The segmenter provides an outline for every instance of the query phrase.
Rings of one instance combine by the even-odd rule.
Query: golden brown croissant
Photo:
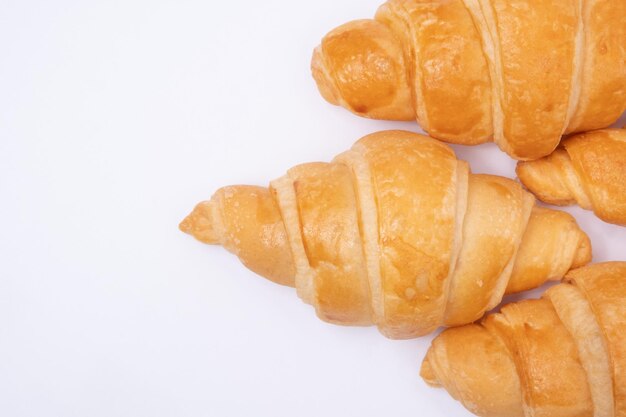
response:
[[[626,262],[612,262],[584,267],[567,273],[566,282],[550,288],[541,299],[518,302],[503,307],[501,313],[488,316],[480,323],[447,330],[435,339],[422,365],[421,375],[430,385],[443,387],[473,413],[487,417],[521,417],[525,416],[548,417],[626,417]]]
[[[536,159],[549,154],[556,148],[562,134],[604,128],[616,121],[626,108],[626,2],[622,0],[516,0],[389,0],[379,8],[374,20],[356,20],[341,26],[328,33],[313,54],[312,71],[320,92],[327,101],[340,105],[359,115],[379,119],[408,120],[416,118],[424,130],[437,139],[460,144],[476,144],[493,140],[512,157],[523,160]]]
[[[549,156],[535,161],[518,163],[517,173],[523,184],[541,200],[547,203],[559,205],[577,204],[586,209],[593,210],[597,216],[607,222],[626,226],[626,129],[606,129],[577,135],[566,139],[558,149]]]
[[[534,207],[534,198],[512,180],[494,176],[470,174],[468,164],[457,159],[449,147],[431,138],[407,132],[389,131],[366,136],[331,163],[313,163],[295,166],[283,177],[271,183],[270,189],[247,186],[222,187],[209,201],[201,202],[179,227],[205,243],[220,244],[238,256],[248,268],[278,283],[296,286],[299,297],[314,306],[320,318],[333,323],[357,325],[376,324],[385,335],[394,338],[409,338],[425,334],[442,325],[456,325],[472,322],[499,303],[504,293],[533,288],[550,279],[560,279],[570,268],[586,264],[591,258],[590,242],[571,216],[562,212]]]

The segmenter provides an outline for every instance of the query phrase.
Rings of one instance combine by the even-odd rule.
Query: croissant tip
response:
[[[201,242],[209,244],[217,244],[219,241],[213,222],[213,217],[211,211],[211,201],[206,201],[198,204],[189,215],[185,217],[179,225],[179,229],[183,232],[191,235]]]
[[[191,218],[190,220],[191,215],[188,215],[180,222],[178,226],[180,231],[184,233],[191,234],[192,226]]]

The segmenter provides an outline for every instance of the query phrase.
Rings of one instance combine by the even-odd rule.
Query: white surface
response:
[[[224,250],[200,244],[177,230],[177,224],[190,209],[220,186],[237,183],[265,184],[296,163],[329,159],[366,133],[392,128],[418,129],[414,123],[388,123],[361,119],[322,101],[308,72],[311,51],[326,31],[350,19],[372,16],[380,0],[227,2],[185,1],[47,1],[3,0],[0,4],[0,406],[0,415],[9,417],[134,416],[469,416],[466,411],[442,390],[428,389],[418,376],[419,364],[432,338],[390,342],[371,328],[343,328],[319,322],[311,307],[301,303],[293,291],[255,276]],[[596,261],[625,259],[626,229],[602,223],[590,213],[570,208],[594,242]],[[455,149],[471,162],[475,171],[513,176],[514,163],[492,145]]]

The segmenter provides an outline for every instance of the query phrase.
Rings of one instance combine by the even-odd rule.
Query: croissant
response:
[[[626,129],[605,129],[576,135],[563,141],[562,145],[550,155],[539,160],[519,163],[517,167],[517,175],[525,186],[541,200],[550,204],[567,205],[576,203],[585,209],[592,210],[604,221],[626,226]]]
[[[523,301],[505,306],[500,313],[489,316],[480,323],[447,330],[435,339],[422,365],[421,374],[428,384],[443,387],[473,413],[487,417],[521,417],[525,416],[568,417],[626,417],[626,262],[613,262],[588,266],[569,272],[564,283],[550,288],[541,299]]]
[[[272,182],[269,189],[250,186],[232,186],[219,189],[209,201],[201,202],[179,227],[205,243],[221,245],[239,257],[248,268],[275,282],[296,287],[298,295],[307,303],[314,305],[319,317],[329,322],[350,325],[376,325],[389,338],[410,338],[429,333],[439,326],[464,324],[474,321],[499,303],[504,294],[533,288],[548,280],[560,278],[571,268],[590,262],[591,249],[588,237],[569,214],[534,206],[534,198],[514,181],[496,176],[470,174],[468,164],[458,160],[449,146],[427,137],[403,131],[386,131],[366,136],[330,163],[310,163],[294,167],[283,177]]]
[[[314,52],[311,65],[312,72],[322,96],[332,104],[340,105],[359,115],[376,119],[415,120],[433,137],[448,142],[470,145],[494,140],[500,148],[516,159],[529,160],[546,156],[556,148],[562,134],[604,128],[616,121],[626,108],[626,2],[622,0],[516,0],[389,0],[381,6],[373,20],[355,20],[328,32]]]

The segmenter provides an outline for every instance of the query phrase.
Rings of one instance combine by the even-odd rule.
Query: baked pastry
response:
[[[577,204],[586,209],[593,210],[598,217],[607,222],[626,226],[626,129],[606,129],[579,134],[564,140],[561,146],[550,155],[535,161],[518,163],[517,174],[523,184],[541,200],[549,204],[562,205]]]
[[[294,167],[283,177],[272,182],[270,187],[232,186],[219,189],[209,201],[201,202],[179,227],[208,244],[220,244],[239,257],[248,268],[278,283],[295,286],[298,294],[305,302],[314,305],[320,318],[333,323],[353,325],[377,325],[386,336],[393,338],[409,338],[427,334],[442,325],[457,325],[472,322],[497,305],[504,294],[533,288],[548,280],[559,279],[571,268],[589,263],[591,256],[590,241],[571,216],[565,213],[534,206],[534,198],[514,181],[496,176],[471,174],[467,162],[459,161],[447,145],[425,136],[399,131],[386,131],[366,136],[330,163],[310,163]]]
[[[373,20],[356,20],[340,26],[326,35],[313,54],[312,71],[320,92],[328,102],[342,106],[359,115],[377,119],[408,120],[416,119],[430,135],[443,141],[469,145],[494,140],[503,150],[516,159],[531,160],[548,155],[556,148],[562,134],[604,128],[616,121],[626,108],[626,2],[619,0],[518,0],[513,3],[508,0],[389,0],[381,6]]]
[[[531,416],[562,417],[626,417],[626,262],[614,262],[588,266],[569,272],[566,277],[567,282],[550,288],[540,300],[526,300],[503,307],[501,313],[488,316],[480,323],[447,330],[435,339],[422,365],[421,375],[430,385],[443,387],[473,413],[487,417],[518,417]]]

